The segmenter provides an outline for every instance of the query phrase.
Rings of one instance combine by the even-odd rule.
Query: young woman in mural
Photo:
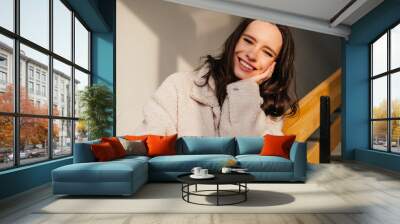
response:
[[[224,48],[221,54],[215,57],[209,55],[205,57],[204,64],[194,71],[190,72],[180,72],[170,75],[161,85],[144,108],[144,118],[141,124],[136,128],[135,133],[140,134],[171,135],[176,133],[180,136],[259,136],[267,134],[282,135],[283,116],[294,115],[298,108],[296,94],[292,94],[290,86],[294,80],[294,43],[290,31],[287,27],[258,20],[244,19],[224,43]]]

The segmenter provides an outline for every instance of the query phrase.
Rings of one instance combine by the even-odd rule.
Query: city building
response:
[[[25,55],[25,52],[21,51],[20,58],[20,81],[21,93],[25,92],[33,106],[37,108],[48,109],[49,107],[49,72],[48,66],[32,58]],[[70,117],[72,113],[72,83],[71,76],[57,69],[53,69],[53,114],[60,117]],[[6,44],[0,41],[0,94],[4,94],[7,90],[7,86],[14,86],[13,59],[13,48]],[[55,122],[55,124],[60,126],[57,144],[66,144],[70,146],[72,133],[70,133],[72,129],[71,123],[61,119],[60,122]],[[75,108],[77,118],[80,114],[79,101],[79,97],[76,97]],[[79,85],[79,81],[75,80],[75,85]],[[21,113],[24,113],[23,107]]]

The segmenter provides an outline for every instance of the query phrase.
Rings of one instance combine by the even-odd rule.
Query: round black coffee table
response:
[[[255,178],[253,175],[246,173],[230,173],[226,174],[218,173],[213,174],[215,177],[211,179],[194,179],[190,177],[191,173],[186,174],[178,175],[177,180],[181,182],[183,187],[181,188],[182,194],[182,199],[187,202],[190,203],[202,205],[217,205],[217,206],[238,204],[247,200],[247,193],[249,190],[246,184],[255,180]],[[207,204],[197,203],[190,200],[190,196],[194,196],[216,197],[216,204]],[[221,197],[229,197],[232,196],[241,196],[239,200],[229,203],[220,203]],[[216,185],[216,190],[198,190],[196,185]],[[220,185],[234,185],[238,186],[238,190],[226,190],[220,189]],[[195,191],[190,191],[190,186],[195,185]],[[215,192],[215,194],[206,194],[204,193]]]

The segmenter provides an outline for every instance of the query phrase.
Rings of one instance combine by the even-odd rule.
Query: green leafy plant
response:
[[[94,84],[93,86],[87,87],[80,93],[79,104],[82,110],[82,118],[88,130],[88,136],[90,140],[107,136],[111,135],[106,131],[112,126],[113,102],[113,95],[109,88],[104,85],[100,84]]]

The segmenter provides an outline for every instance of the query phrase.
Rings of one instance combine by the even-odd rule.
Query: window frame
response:
[[[0,64],[0,85],[5,87],[6,89],[6,87],[8,76],[7,72],[8,68],[8,63],[9,59],[8,59],[7,55],[5,55],[1,53],[0,54],[0,58],[1,58],[5,59],[1,61],[4,61],[4,65]],[[4,75],[4,80],[3,78]]]
[[[392,121],[400,120],[400,117],[393,117],[392,112],[391,103],[392,105],[391,92],[392,88],[391,83],[392,75],[396,75],[396,73],[400,72],[400,67],[391,69],[391,30],[397,26],[400,26],[400,20],[394,23],[370,42],[368,43],[369,53],[369,91],[369,149],[375,151],[389,153],[398,155],[400,152],[396,152],[392,151],[392,137],[391,133],[392,129],[391,124]],[[374,80],[382,77],[386,77],[387,95],[387,104],[386,106],[387,114],[386,118],[373,118],[373,82]],[[373,75],[373,44],[385,35],[387,33],[387,53],[386,51],[387,58],[387,64],[386,71],[379,74]],[[374,148],[373,123],[375,121],[386,121],[386,136],[387,134],[386,143],[386,151]]]
[[[4,60],[1,61],[5,61],[5,65],[0,64],[0,69],[7,69],[8,65],[8,59],[7,55],[5,55],[1,53],[0,52],[0,57],[4,59]]]
[[[8,80],[7,73],[5,71],[1,70],[0,71],[0,85],[6,85],[7,83],[7,78]]]
[[[53,13],[53,0],[48,0],[49,6],[49,45],[48,49],[20,35],[20,0],[13,0],[13,6],[14,14],[13,16],[14,30],[12,31],[0,26],[0,34],[13,40],[13,61],[11,73],[14,79],[14,90],[13,97],[14,107],[13,112],[6,112],[0,111],[0,116],[9,117],[13,118],[13,153],[14,157],[13,166],[0,168],[0,172],[17,168],[73,156],[75,139],[75,130],[76,122],[80,118],[75,116],[75,109],[73,106],[70,116],[59,116],[53,115],[53,99],[54,95],[53,84],[53,59],[72,67],[71,68],[71,79],[72,87],[71,91],[72,95],[71,104],[74,105],[75,101],[75,90],[74,86],[75,78],[75,69],[87,74],[89,81],[88,86],[92,85],[92,66],[91,56],[92,42],[91,44],[92,31],[78,14],[72,8],[65,0],[59,0],[67,9],[71,11],[71,16],[70,20],[71,24],[71,59],[68,59],[54,52],[53,39],[53,26],[54,22]],[[45,94],[48,96],[48,106],[49,110],[46,115],[21,113],[20,108],[20,87],[21,83],[20,76],[20,45],[22,44],[48,56],[49,60],[48,65],[48,74]],[[47,119],[48,127],[47,145],[48,155],[41,160],[36,162],[21,164],[20,153],[20,118],[43,118]],[[67,121],[71,121],[71,153],[67,155],[57,156],[53,155],[54,149],[53,144],[53,123],[58,120]],[[88,32],[88,70],[75,63],[75,18],[81,23]],[[36,80],[36,74],[37,70],[34,67],[32,80],[28,71],[26,75],[26,82],[33,81],[34,85],[42,82],[41,76],[42,72],[39,73],[39,80]],[[30,66],[27,62],[27,72]],[[34,87],[34,92],[37,90]],[[42,94],[37,95],[42,97]]]

